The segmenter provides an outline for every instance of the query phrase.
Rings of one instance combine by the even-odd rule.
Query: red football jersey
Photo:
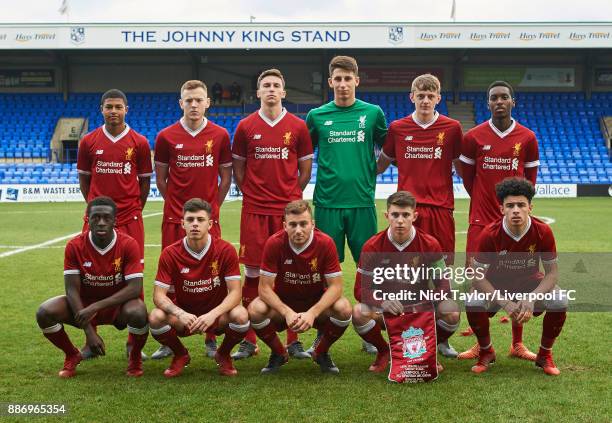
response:
[[[284,109],[275,121],[271,121],[260,111],[252,113],[239,123],[235,133],[232,149],[233,158],[246,161],[246,166],[244,180],[242,185],[243,201],[243,210],[248,213],[282,215],[284,208],[288,202],[302,198],[302,191],[298,183],[298,162],[313,158],[312,144],[309,132],[304,121]]]
[[[521,236],[517,237],[510,232],[503,218],[485,227],[479,238],[477,252],[475,258],[475,266],[481,266],[487,268],[486,278],[496,287],[517,290],[521,292],[525,289],[530,291],[533,287],[533,283],[539,281],[543,276],[540,270],[540,261],[545,264],[554,263],[557,259],[556,246],[554,236],[549,226],[536,218],[530,217],[525,231]]]
[[[231,244],[221,239],[212,238],[209,234],[208,243],[203,252],[197,253],[190,249],[186,237],[165,248],[160,255],[155,284],[177,294],[175,303],[187,312],[197,315],[205,314],[222,303],[228,292],[226,282],[241,279],[237,253]]]
[[[80,276],[81,281],[80,296],[83,301],[89,304],[111,296],[125,287],[127,282],[134,278],[143,277],[143,261],[140,256],[139,249],[136,241],[128,235],[121,232],[114,231],[114,237],[111,243],[102,250],[93,244],[90,231],[86,231],[69,241],[65,248],[64,269],[64,275],[75,274]]]
[[[436,113],[432,122],[425,124],[418,121],[415,113],[395,121],[390,125],[382,151],[387,158],[396,161],[398,169],[398,191],[402,190],[411,192],[419,204],[424,204],[454,209],[454,202],[452,171],[452,161],[460,156],[462,140],[462,130],[460,122]]]
[[[198,130],[193,131],[181,120],[161,131],[156,138],[154,159],[155,163],[169,168],[167,188],[164,205],[164,221],[176,223],[180,223],[182,216],[182,209],[185,202],[192,198],[201,198],[211,204],[213,211],[212,218],[218,221],[219,214],[218,195],[219,167],[230,167],[232,161],[229,134],[225,129],[206,119]]]
[[[138,177],[148,177],[152,175],[152,169],[150,149],[147,139],[126,125],[125,130],[115,138],[102,126],[87,134],[79,143],[77,167],[79,173],[91,175],[90,187],[87,200],[88,202],[99,196],[107,196],[113,199],[117,206],[117,225],[120,226],[125,224],[141,212],[140,191]]]
[[[371,281],[375,267],[393,268],[398,264],[407,264],[411,267],[416,268],[420,267],[424,269],[433,264],[444,260],[444,258],[440,244],[434,237],[413,226],[410,237],[403,244],[399,244],[392,239],[390,228],[382,231],[371,237],[363,246],[356,274],[354,293],[356,299],[361,302],[362,300],[368,304],[377,303],[371,298],[362,298],[362,280],[366,275]],[[410,284],[410,290],[416,291],[429,289],[428,283],[429,279],[420,279]],[[375,286],[387,292],[398,292],[401,286],[390,281]],[[363,286],[368,292],[372,287]]]
[[[300,250],[296,250],[289,242],[287,233],[283,230],[276,233],[269,238],[264,247],[260,272],[263,275],[275,278],[274,290],[282,301],[296,301],[311,302],[320,298],[323,294],[327,286],[326,279],[341,276],[342,273],[334,242],[329,236],[315,228],[309,240]]]
[[[460,160],[467,165],[476,166],[476,170],[471,197],[469,217],[469,224],[484,225],[492,223],[500,218],[499,204],[495,192],[495,185],[506,178],[515,176],[525,177],[525,168],[537,167],[540,163],[539,158],[538,145],[535,135],[532,131],[513,120],[512,126],[502,133],[494,126],[491,120],[475,127],[465,134]]]

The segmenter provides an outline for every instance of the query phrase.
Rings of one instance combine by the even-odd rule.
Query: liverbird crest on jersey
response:
[[[284,144],[286,145],[290,145],[291,141],[291,138],[292,134],[289,130],[289,132],[285,132],[284,136],[283,134]]]
[[[212,276],[217,276],[219,272],[219,267],[218,262],[217,260],[213,260],[210,266]]]
[[[128,161],[132,160],[132,158],[134,154],[134,149],[135,148],[131,147],[127,149],[126,152],[125,160],[129,160]]]
[[[211,153],[212,153],[213,144],[213,140],[211,139],[212,140],[208,140],[205,144],[206,149],[206,153],[210,154]]]
[[[311,268],[311,271],[316,272],[318,267],[318,260],[315,256],[309,263]]]
[[[122,260],[120,256],[113,261],[113,264],[115,272],[120,272],[121,270],[121,264]]]

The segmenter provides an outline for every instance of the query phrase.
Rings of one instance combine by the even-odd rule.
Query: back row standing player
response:
[[[141,263],[144,263],[144,231],[142,212],[148,197],[152,172],[150,148],[146,138],[129,127],[124,120],[129,108],[126,95],[120,90],[110,89],[101,96],[100,109],[104,119],[104,125],[87,134],[79,143],[77,161],[80,190],[87,203],[100,196],[110,197],[116,205],[116,229],[129,235],[137,241]],[[88,359],[96,356],[86,345],[81,352],[83,359]],[[128,337],[127,349],[131,348],[132,340]],[[88,231],[87,215],[83,231]],[[141,299],[145,298],[141,291]]]
[[[236,183],[243,194],[243,201],[241,218],[239,260],[245,267],[245,281],[242,292],[243,303],[246,308],[258,295],[258,289],[263,247],[270,236],[283,229],[283,218],[285,206],[292,201],[302,199],[302,192],[310,180],[313,154],[311,140],[305,123],[282,107],[282,100],[286,97],[284,76],[278,69],[268,69],[260,74],[257,81],[257,95],[260,100],[260,109],[240,121],[235,133],[232,151],[234,175]],[[256,338],[255,332],[251,329],[232,358],[237,359],[247,358],[257,353]],[[287,330],[287,344],[289,354],[297,358],[310,358],[299,341],[295,332]]]
[[[318,148],[318,168],[314,194],[315,216],[317,227],[334,240],[340,262],[344,262],[345,237],[354,260],[358,264],[363,244],[377,232],[377,219],[374,198],[376,182],[376,164],[375,147],[382,147],[387,131],[386,120],[382,109],[378,106],[356,99],[356,89],[360,82],[356,60],[348,56],[336,56],[330,61],[328,83],[334,94],[334,100],[310,111],[306,120],[314,146]],[[376,350],[372,345],[363,344],[364,351],[376,354]]]
[[[453,164],[456,170],[460,169],[459,159],[462,140],[462,128],[459,122],[437,112],[435,108],[441,101],[441,85],[439,79],[429,73],[414,79],[411,89],[410,98],[415,105],[415,111],[410,115],[391,123],[382,152],[377,163],[378,173],[383,173],[392,161],[397,163],[399,177],[398,190],[412,193],[416,197],[418,218],[414,221],[414,225],[426,233],[435,237],[446,255],[445,259],[446,265],[453,264],[455,248],[454,196],[452,176]],[[449,357],[457,357],[457,352],[445,340],[437,345],[440,353]],[[452,327],[452,333],[458,328]]]
[[[515,104],[513,87],[505,81],[495,81],[487,89],[488,106],[492,116],[489,120],[468,131],[465,135],[460,158],[463,166],[462,175],[465,187],[471,198],[469,216],[469,227],[467,235],[467,260],[469,261],[477,249],[480,236],[486,226],[498,220],[500,216],[499,205],[497,200],[495,186],[507,177],[524,177],[535,186],[539,161],[538,143],[535,134],[512,118],[512,110]],[[536,355],[525,347],[522,341],[523,325],[512,320],[512,344],[510,350],[511,356],[532,361],[536,360]],[[479,351],[477,343],[472,348],[460,354],[459,359],[472,359],[478,357]],[[465,334],[471,334],[470,328]]]
[[[183,206],[190,198],[202,198],[212,206],[210,235],[220,239],[219,210],[231,185],[232,167],[230,140],[227,130],[207,119],[204,114],[210,105],[206,85],[200,80],[188,80],[181,86],[179,103],[184,115],[179,121],[164,129],[158,134],[155,145],[155,165],[157,186],[164,200],[164,208],[162,226],[162,250],[168,246],[185,237],[185,231],[181,223],[183,212]],[[205,343],[208,357],[214,357],[216,350],[216,341],[213,333],[207,333]],[[152,358],[162,358],[172,354],[171,350],[162,346],[153,354]],[[169,291],[168,295],[172,297],[174,293]]]

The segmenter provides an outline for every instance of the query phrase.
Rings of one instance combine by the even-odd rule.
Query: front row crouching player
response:
[[[144,303],[139,297],[142,289],[143,273],[140,250],[136,241],[125,233],[114,231],[117,208],[113,200],[107,197],[96,197],[89,202],[86,211],[90,229],[68,242],[65,251],[64,271],[65,295],[54,297],[44,302],[39,308],[36,315],[38,324],[46,338],[65,353],[64,365],[58,375],[64,379],[75,375],[77,366],[83,359],[79,350],[73,345],[64,329],[63,324],[67,324],[83,329],[86,337],[86,346],[96,355],[105,355],[105,343],[95,330],[96,325],[111,324],[121,330],[128,326],[128,341],[131,347],[128,357],[127,375],[137,377],[143,375],[141,352],[148,338],[147,311]]]
[[[171,364],[164,372],[165,377],[179,376],[190,361],[189,353],[178,338],[202,333],[226,334],[214,357],[219,367],[219,374],[226,376],[238,375],[230,356],[231,349],[243,339],[250,325],[247,310],[239,304],[241,299],[240,272],[236,251],[230,243],[210,235],[212,209],[210,204],[198,198],[187,200],[183,207],[182,224],[187,236],[164,249],[159,259],[158,271],[156,276],[153,301],[156,306],[149,315],[152,336],[161,344],[170,348],[174,354]],[[170,287],[174,287],[176,296],[172,301],[167,294]]]
[[[531,201],[536,192],[532,183],[523,178],[512,177],[504,180],[496,185],[496,193],[503,217],[485,228],[481,234],[473,263],[474,267],[485,269],[484,277],[475,279],[473,287],[476,292],[485,295],[491,295],[496,291],[499,295],[492,299],[476,299],[466,303],[467,316],[477,338],[480,348],[478,361],[472,368],[472,372],[479,373],[487,371],[489,366],[496,358],[489,331],[489,319],[499,310],[503,308],[513,321],[521,325],[544,312],[543,325],[540,348],[535,360],[535,365],[542,368],[547,375],[556,375],[560,373],[552,358],[552,346],[559,335],[566,319],[567,299],[557,285],[558,275],[556,246],[553,234],[548,224],[530,216],[532,209]],[[530,294],[534,297],[515,301],[506,298],[505,293],[509,293],[515,296],[519,293]],[[548,298],[541,301],[532,301],[536,295],[548,294]],[[545,274],[540,273],[540,260],[543,265]]]
[[[364,281],[370,280],[376,266],[393,267],[392,263],[408,263],[412,266],[422,266],[426,269],[445,269],[444,257],[440,244],[434,237],[417,228],[413,223],[418,217],[416,198],[407,191],[400,191],[391,195],[387,200],[387,209],[385,216],[389,225],[387,229],[376,234],[365,243],[361,255],[356,275],[354,294],[358,302],[353,309],[353,324],[357,333],[366,341],[376,346],[378,352],[375,360],[368,370],[376,373],[386,371],[390,358],[389,345],[382,336],[383,318],[381,310],[396,315],[403,313],[403,301],[377,301],[371,290],[371,284]],[[460,315],[458,305],[452,300],[448,298],[440,301],[434,301],[436,321],[437,344],[446,343],[459,326]],[[444,272],[427,272],[432,274],[433,292],[447,296],[450,290],[449,280],[433,278]],[[417,292],[429,291],[429,280],[421,279],[418,285],[410,285],[410,290]],[[398,292],[401,286],[393,282],[393,288]],[[438,363],[438,373],[444,369]],[[378,285],[384,288],[384,284]]]
[[[249,315],[258,337],[266,343],[272,351],[268,365],[261,370],[262,374],[275,372],[288,361],[288,354],[276,332],[289,328],[299,334],[314,327],[320,330],[322,334],[315,346],[312,357],[323,372],[337,374],[339,371],[328,352],[331,345],[341,337],[351,321],[351,304],[343,295],[342,274],[334,242],[329,236],[315,228],[311,208],[308,202],[303,200],[295,200],[286,205],[284,213],[284,230],[277,232],[269,238],[264,247],[260,271],[259,296],[249,305]]]

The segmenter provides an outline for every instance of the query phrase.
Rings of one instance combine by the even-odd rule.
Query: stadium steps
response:
[[[474,109],[474,105],[472,101],[462,101],[456,104],[451,101],[447,101],[448,115],[450,117],[461,122],[464,133],[476,125],[475,120]]]

